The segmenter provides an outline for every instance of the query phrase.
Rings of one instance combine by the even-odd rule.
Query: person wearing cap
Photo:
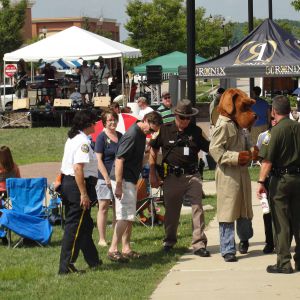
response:
[[[110,71],[107,65],[105,64],[103,59],[100,59],[99,62],[99,67],[95,69],[95,71],[94,72],[97,79],[98,84],[97,85],[97,91],[99,96],[106,96],[109,90],[108,81],[108,79],[110,75]]]
[[[149,159],[150,169],[150,182],[152,187],[157,187],[161,184],[156,169],[157,154],[160,148],[162,149],[162,164],[164,172],[160,176],[163,180],[163,190],[165,205],[165,237],[163,245],[165,253],[171,251],[177,241],[177,230],[184,196],[190,200],[192,208],[192,214],[193,230],[192,239],[193,253],[198,256],[205,257],[211,256],[209,252],[206,248],[207,242],[207,238],[204,232],[205,223],[204,220],[204,213],[202,205],[202,184],[198,166],[198,152],[201,150],[208,152],[209,146],[209,141],[204,138],[201,128],[195,125],[191,120],[192,117],[198,114],[198,109],[192,107],[191,101],[187,99],[182,99],[177,105],[173,111],[175,116],[175,121],[162,125],[159,133],[156,138],[150,141],[151,146]]]
[[[172,110],[172,104],[171,97],[169,92],[163,92],[162,95],[162,104],[157,108],[157,112],[159,112],[162,116],[164,125],[165,124],[170,123],[174,121],[175,119],[175,117]]]
[[[269,185],[269,198],[274,230],[275,244],[277,259],[276,264],[267,266],[266,271],[269,273],[278,273],[289,274],[294,272],[291,263],[291,255],[290,251],[292,238],[293,235],[296,244],[293,258],[295,262],[295,271],[300,271],[300,203],[299,199],[300,171],[300,124],[289,119],[289,114],[291,109],[289,99],[283,95],[278,95],[272,99],[272,109],[271,113],[277,123],[272,129],[270,134],[263,140],[263,144],[268,146],[264,149],[260,149],[259,156],[263,159],[259,176],[257,191],[258,198],[261,198],[262,193],[266,193],[266,185],[267,176],[271,173],[271,179]]]

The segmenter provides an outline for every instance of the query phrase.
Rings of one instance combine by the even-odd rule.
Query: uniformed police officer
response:
[[[65,224],[65,229],[62,244],[60,259],[59,274],[65,274],[78,272],[74,265],[78,256],[80,249],[83,253],[84,257],[89,267],[97,267],[102,263],[98,256],[98,253],[92,238],[93,225],[93,221],[90,214],[90,208],[91,202],[97,201],[95,186],[97,181],[97,162],[95,154],[91,147],[88,135],[94,132],[94,127],[96,120],[96,116],[90,111],[78,111],[73,120],[73,124],[68,134],[68,139],[65,145],[61,169],[62,175],[62,196],[64,201],[66,217]]]
[[[272,104],[272,115],[278,123],[272,128],[271,135],[266,137],[263,142],[268,145],[265,152],[259,154],[263,159],[258,184],[257,193],[258,197],[266,191],[264,184],[267,177],[270,172],[272,174],[269,187],[269,194],[271,211],[274,224],[275,234],[275,243],[277,255],[277,263],[274,265],[269,265],[266,270],[270,273],[281,273],[288,274],[294,272],[290,262],[291,256],[290,251],[292,235],[294,235],[296,244],[294,257],[295,263],[295,270],[300,272],[300,205],[299,196],[300,174],[300,124],[289,119],[290,107],[289,101],[285,96],[279,95],[274,98]]]
[[[207,240],[204,230],[205,225],[204,220],[204,214],[202,206],[202,184],[198,166],[198,152],[201,150],[208,152],[209,142],[203,137],[201,129],[191,122],[191,117],[198,113],[197,109],[193,108],[190,100],[184,99],[179,101],[174,111],[175,119],[172,123],[164,124],[161,128],[157,138],[151,141],[151,146],[149,162],[150,164],[150,181],[152,187],[158,187],[159,183],[159,179],[155,170],[158,150],[162,148],[163,163],[164,173],[163,190],[165,205],[165,230],[164,251],[169,252],[177,242],[177,231],[182,203],[184,197],[190,201],[192,206],[193,236],[192,243],[194,254],[204,257],[210,256],[209,250],[206,250]]]

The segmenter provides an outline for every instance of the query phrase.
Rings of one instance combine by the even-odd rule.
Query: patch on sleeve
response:
[[[89,153],[89,148],[88,144],[83,144],[81,147],[81,151],[84,153]]]
[[[267,133],[262,142],[262,144],[267,145],[268,145],[271,137],[271,134],[269,133]]]

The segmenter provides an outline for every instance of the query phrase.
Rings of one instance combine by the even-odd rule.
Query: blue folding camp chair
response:
[[[0,225],[15,233],[22,238],[14,245],[14,248],[22,244],[25,238],[35,241],[38,245],[42,246],[48,244],[50,240],[52,232],[52,227],[43,210],[43,201],[45,200],[47,184],[47,178],[10,178],[6,180],[6,184],[7,194],[10,200],[12,207],[11,209],[1,209]]]

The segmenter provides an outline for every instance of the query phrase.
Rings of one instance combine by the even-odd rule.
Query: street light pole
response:
[[[187,29],[187,86],[188,84],[187,95],[188,99],[191,101],[193,106],[195,106],[196,100],[195,96],[196,92],[195,87],[195,0],[187,0],[186,3],[186,7],[187,13],[186,17]]]
[[[253,29],[253,0],[248,0],[248,32],[250,33]],[[251,95],[254,87],[254,78],[249,78],[249,95]]]

